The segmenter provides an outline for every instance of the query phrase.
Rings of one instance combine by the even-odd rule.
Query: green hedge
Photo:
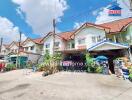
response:
[[[7,64],[6,68],[5,66],[5,71],[15,70],[16,69],[16,65],[14,64]]]
[[[129,75],[129,79],[132,83],[132,74]]]

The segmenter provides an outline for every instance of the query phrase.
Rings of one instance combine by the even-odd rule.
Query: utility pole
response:
[[[55,53],[55,33],[56,29],[55,31],[56,23],[54,18],[53,21],[53,57]]]
[[[21,37],[22,33],[20,31],[19,36],[19,45],[18,54],[20,52],[21,46]]]
[[[0,53],[2,52],[1,49],[2,51],[3,39],[4,38],[1,38],[0,43]]]
[[[20,61],[19,55],[21,47],[21,37],[22,33],[20,31],[19,33],[19,43],[17,56],[16,65],[18,67],[20,68]],[[19,60],[19,61],[18,62],[18,60]],[[18,65],[19,65],[19,66],[18,66]]]

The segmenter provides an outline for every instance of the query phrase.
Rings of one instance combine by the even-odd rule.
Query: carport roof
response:
[[[129,46],[124,44],[112,42],[110,41],[105,40],[103,41],[98,43],[89,48],[88,47],[88,51],[104,51],[111,50],[124,49],[129,48]]]

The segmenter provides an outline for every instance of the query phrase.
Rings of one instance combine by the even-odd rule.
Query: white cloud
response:
[[[77,29],[82,26],[85,22],[75,22],[73,28],[76,29]]]
[[[108,16],[108,9],[107,8],[111,5],[107,5],[109,6],[102,8],[104,9],[99,12],[95,22],[97,24],[108,22],[115,20],[122,19],[123,18],[127,18],[131,16],[131,13],[129,9],[129,0],[118,0],[118,3],[119,5],[122,9],[122,15],[117,17],[118,16]]]
[[[8,43],[14,41],[18,41],[19,37],[19,28],[15,26],[14,25],[11,21],[4,17],[1,17],[0,15],[0,37],[2,37],[5,43]],[[22,35],[22,40],[25,40],[26,38],[26,37],[23,33]]]
[[[20,16],[23,20],[24,18],[23,12],[20,10],[19,6],[16,10],[17,14],[20,15]]]
[[[64,12],[68,7],[66,0],[12,0],[13,2],[14,3],[18,5],[19,9],[20,10],[25,13],[26,22],[32,27],[34,33],[36,33],[42,35],[44,33],[46,33],[53,30],[52,21],[55,17],[59,23],[60,20],[61,22],[61,18],[64,14]]]
[[[97,16],[100,11],[104,9],[102,8],[98,9],[97,9],[92,12],[92,14],[93,16]]]

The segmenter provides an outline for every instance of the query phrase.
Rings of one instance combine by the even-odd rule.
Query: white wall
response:
[[[29,42],[25,42],[24,46],[23,44],[24,50],[24,52],[25,50],[26,52],[25,47],[28,47],[27,53],[28,52],[36,53],[36,48],[35,43],[31,42],[33,41],[27,41]],[[32,51],[31,48],[33,45],[34,47],[34,49]]]
[[[42,53],[45,54],[45,51],[48,50],[49,50],[49,52],[52,56],[53,52],[53,36],[51,36],[53,35],[49,36],[45,39],[43,49],[44,52]],[[66,45],[65,46],[65,41],[58,36],[56,34],[55,38],[55,42],[60,42],[59,47],[57,50],[62,51],[60,50],[64,50]],[[50,44],[50,48],[48,49],[46,49],[46,44]]]
[[[13,44],[10,48],[10,52],[12,52],[12,49],[14,53],[15,51],[13,50],[17,50],[18,53],[18,49],[19,49],[17,45]]]
[[[86,28],[85,28],[80,31],[75,35],[75,39],[70,41],[70,40],[66,42],[67,41],[62,40],[59,36],[55,36],[55,42],[60,42],[60,49],[59,50],[61,51],[67,48],[68,50],[67,46],[68,48],[68,43],[72,41],[72,42],[75,41],[75,49],[78,49],[78,46],[82,46],[78,44],[78,39],[81,38],[85,37],[86,38],[85,42],[86,48],[88,48],[95,44],[95,43],[92,42],[92,37],[95,36],[101,36],[101,38],[104,38],[105,36],[105,31],[103,30],[92,27],[88,27]],[[46,48],[46,44],[50,44],[50,48],[48,49],[50,54],[53,54],[53,36],[52,35],[48,37],[47,37],[44,42],[43,50],[43,54],[45,54]]]
[[[25,48],[28,47],[28,48],[27,52],[36,53],[40,54],[42,50],[41,47],[42,46],[31,41],[26,41],[28,42],[25,42],[23,46],[24,48],[24,52],[25,51],[27,50]],[[34,47],[34,49],[32,51],[31,48],[33,45]]]
[[[78,43],[78,39],[80,38],[84,38],[82,37],[87,38],[85,40],[85,44],[87,48],[88,48],[95,44],[95,43],[92,42],[92,37],[95,36],[101,36],[101,38],[104,38],[105,36],[105,31],[103,30],[92,27],[87,27],[83,29],[79,32],[77,34],[76,32],[75,39],[75,47],[77,50],[79,45],[80,46]]]
[[[9,50],[7,48],[6,49],[4,45],[2,45],[1,52],[2,55],[5,55],[9,53]]]

